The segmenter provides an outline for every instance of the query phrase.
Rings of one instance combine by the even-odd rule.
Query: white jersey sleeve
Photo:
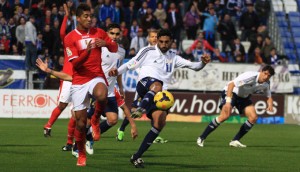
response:
[[[180,56],[176,55],[175,57],[176,61],[175,68],[188,68],[193,70],[198,71],[204,68],[206,64],[205,65],[202,61],[200,62],[192,62],[183,58]]]
[[[145,47],[143,48],[138,52],[136,56],[129,60],[129,61],[118,68],[118,71],[119,75],[122,74],[128,70],[128,69],[133,70],[137,69],[138,68],[142,65],[145,60],[147,55],[150,50],[155,50],[155,48],[153,47]]]

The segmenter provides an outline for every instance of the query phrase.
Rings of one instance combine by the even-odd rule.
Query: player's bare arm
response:
[[[273,109],[273,101],[272,97],[268,97],[267,102],[268,106],[266,110],[270,112],[271,112],[275,111]]]
[[[49,68],[48,67],[47,61],[45,62],[43,62],[39,57],[36,61],[36,66],[40,68],[41,70],[54,76],[60,79],[67,81],[72,81],[72,76],[67,74],[63,72],[61,72],[55,71]]]

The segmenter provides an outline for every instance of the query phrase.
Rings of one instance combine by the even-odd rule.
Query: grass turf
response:
[[[143,157],[145,164],[143,171],[178,171],[182,172],[199,171],[273,171],[300,171],[299,161],[300,141],[299,125],[257,125],[240,141],[248,146],[247,148],[232,148],[228,146],[229,142],[239,129],[240,124],[223,124],[214,132],[209,136],[205,142],[205,147],[201,148],[196,145],[196,139],[208,123],[190,123],[168,122],[165,128],[161,133],[162,137],[170,141],[164,144],[153,144]],[[74,172],[79,171],[139,171],[142,169],[135,169],[129,161],[130,156],[137,150],[144,137],[150,128],[150,122],[137,122],[139,133],[139,137],[133,142],[130,137],[130,127],[127,128],[124,142],[116,142],[115,137],[116,131],[121,122],[106,133],[101,136],[101,140],[94,145],[95,154],[87,157],[87,167],[76,167],[76,159],[68,152],[61,151],[61,147],[65,144],[66,140],[67,126],[68,120],[61,119],[56,122],[52,129],[52,138],[44,138],[43,133],[43,125],[47,119],[1,119],[0,121],[0,171],[4,172],[13,171],[47,171],[51,172],[68,171]]]

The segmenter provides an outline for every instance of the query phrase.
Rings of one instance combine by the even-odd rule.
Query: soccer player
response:
[[[124,132],[126,127],[129,123],[127,117],[125,117],[120,127],[119,129],[118,127],[116,139],[118,141],[123,141],[123,139],[125,134]],[[150,29],[148,33],[148,35],[147,39],[149,43],[148,47],[153,46],[155,46],[157,43],[157,31],[153,29]],[[135,96],[134,101],[133,101],[131,110],[132,112],[135,111],[139,104],[140,103],[140,99],[137,92],[136,91]],[[137,69],[136,71],[138,72]]]
[[[59,116],[66,107],[71,100],[70,90],[72,83],[69,81],[61,81],[61,83],[59,93],[59,103],[57,107],[53,110],[51,115],[48,121],[44,126],[44,136],[46,137],[50,137],[51,135],[51,128]],[[72,145],[74,136],[75,124],[76,122],[74,118],[74,113],[72,110],[72,115],[69,121],[68,126],[67,144],[61,148],[64,151],[69,151],[72,149]],[[65,35],[66,37],[66,30],[67,22],[69,15],[69,10],[66,4],[63,4],[64,8],[65,14],[60,30],[60,37],[63,42]],[[63,68],[63,72],[67,74],[72,75],[73,73],[72,69],[72,65],[68,60],[66,53]]]
[[[99,109],[99,105],[95,101],[95,109],[94,116],[96,114],[105,116],[108,119],[101,122],[100,127],[101,134],[107,131],[113,126],[117,124],[118,120],[118,103],[124,110],[124,112],[128,120],[131,125],[131,134],[133,139],[137,138],[138,133],[134,121],[130,116],[130,112],[121,96],[124,96],[122,81],[121,75],[116,77],[108,75],[110,69],[119,67],[125,57],[125,51],[122,47],[118,46],[118,51],[115,53],[109,51],[106,47],[102,47],[102,68],[104,72],[107,79],[109,85],[108,88],[108,100],[107,105],[104,110],[102,114],[98,114],[102,112]],[[110,38],[116,42],[117,42],[120,37],[121,31],[119,24],[112,24],[108,25],[107,30],[107,34]],[[116,90],[115,85],[116,81],[120,89],[121,94]],[[92,153],[94,151],[87,151]],[[118,97],[114,94],[117,93]],[[92,147],[89,148],[92,149]]]
[[[198,146],[203,147],[204,145],[204,141],[210,133],[216,129],[220,124],[229,118],[233,107],[237,108],[240,114],[245,114],[249,119],[243,124],[238,132],[230,142],[228,146],[236,147],[240,147],[245,148],[246,146],[239,141],[253,126],[256,122],[257,116],[254,105],[252,103],[251,99],[251,95],[255,93],[260,92],[265,94],[267,98],[267,102],[268,106],[266,110],[272,112],[273,110],[273,100],[271,96],[270,85],[270,78],[275,74],[274,70],[271,66],[267,65],[259,72],[246,72],[239,75],[238,77],[231,81],[225,86],[221,96],[222,99],[220,107],[221,111],[219,116],[212,120],[201,135],[198,137],[197,142]]]
[[[162,91],[163,87],[165,88],[170,81],[173,74],[175,68],[189,68],[198,71],[202,69],[210,60],[210,56],[206,54],[202,57],[202,62],[191,62],[182,58],[175,53],[169,50],[172,42],[171,31],[163,29],[159,31],[157,36],[158,40],[158,44],[153,47],[145,47],[140,50],[137,55],[117,69],[110,70],[110,75],[119,75],[123,73],[129,69],[135,69],[140,68],[139,77],[139,81],[136,89],[139,95],[142,99],[141,103],[136,112],[131,115],[134,117],[141,117],[142,113],[146,113],[147,117],[151,120],[152,127],[148,133],[145,137],[139,148],[137,152],[131,156],[130,160],[133,165],[137,168],[144,168],[144,162],[141,158],[145,151],[150,147],[154,140],[159,134],[165,125],[166,121],[167,111],[158,110],[155,105],[153,101],[154,96],[157,92]]]
[[[74,134],[79,154],[77,162],[77,166],[86,166],[86,152],[85,148],[86,134],[85,130],[87,122],[87,109],[89,106],[89,99],[91,94],[100,104],[104,110],[107,98],[107,82],[101,66],[101,47],[107,47],[110,52],[116,52],[118,48],[117,44],[109,38],[104,30],[97,28],[91,28],[91,8],[86,4],[81,3],[77,8],[76,13],[77,27],[66,36],[64,40],[66,53],[73,66],[73,77],[71,89],[71,94],[73,106],[73,111],[75,112],[76,124],[76,128]],[[91,123],[93,130],[93,140],[100,140],[99,117],[101,116],[95,115],[91,119]]]

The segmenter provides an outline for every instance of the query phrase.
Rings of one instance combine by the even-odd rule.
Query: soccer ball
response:
[[[173,106],[174,104],[174,98],[172,94],[168,91],[164,90],[165,91],[158,92],[154,97],[154,102],[156,106],[159,110],[167,110]]]

